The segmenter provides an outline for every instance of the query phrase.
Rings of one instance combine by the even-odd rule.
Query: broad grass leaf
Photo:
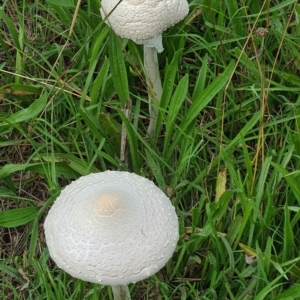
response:
[[[58,0],[46,0],[46,2],[48,2],[50,4],[59,6],[64,7],[75,7],[74,0],[66,0],[62,1]]]
[[[9,189],[5,187],[0,187],[0,197],[7,198],[11,198],[16,196],[16,194],[12,191]]]
[[[279,295],[276,297],[272,299],[274,300],[295,300],[300,299],[300,284],[297,283],[295,284]]]
[[[91,57],[90,61],[91,63],[92,64],[96,59],[97,61],[99,56],[102,57],[100,54],[104,51],[103,44],[105,43],[105,39],[106,39],[111,29],[107,26],[102,26],[99,36],[98,35],[93,45]],[[105,59],[106,60],[107,60],[106,56]],[[103,68],[103,65],[102,66]]]
[[[57,177],[63,177],[67,179],[74,179],[78,178],[79,174],[73,169],[68,165],[67,161],[63,161],[59,162],[55,162],[55,173]],[[49,172],[50,164],[45,162],[46,163],[41,163],[33,165],[27,166],[26,170],[46,176]],[[39,160],[38,156],[37,158],[34,158],[34,160]]]
[[[240,229],[242,222],[242,216],[236,216],[234,220],[231,223],[228,229],[228,231],[226,235],[226,238],[229,244],[229,245],[233,245],[233,244],[236,240],[237,237],[240,230]]]
[[[244,27],[242,24],[241,12],[244,11],[240,8],[241,4],[234,0],[227,0],[225,1],[228,12],[229,18],[230,16],[231,26],[233,26],[235,34],[239,37],[242,37],[244,34]]]
[[[129,100],[129,91],[127,73],[125,65],[123,49],[122,44],[120,40],[116,35],[116,34],[111,31],[109,37],[108,46],[109,52],[109,56],[110,68],[115,89],[122,104],[125,105],[126,100]]]
[[[35,208],[30,206],[30,207],[23,208],[19,208],[7,210],[0,212],[0,227],[11,228],[21,226],[28,223],[37,217],[37,212]]]
[[[98,103],[100,106],[99,102],[99,98],[101,99],[99,96],[99,93],[101,97],[101,94],[104,92],[101,93],[101,89],[103,91],[105,87],[108,75],[109,67],[109,62],[107,58],[105,58],[100,70],[97,75],[95,79],[91,90],[91,94],[92,104],[94,104]]]
[[[27,84],[12,83],[10,84],[5,85],[1,87],[0,88],[0,94],[8,94],[12,95],[23,96],[40,95],[42,88],[38,86],[35,86]]]
[[[47,95],[46,93],[42,95],[41,96],[41,97],[33,102],[29,107],[18,111],[15,113],[11,115],[0,124],[0,132],[3,130],[7,130],[7,126],[11,126],[9,130],[12,130],[12,126],[13,126],[21,122],[27,121],[37,116],[45,108],[47,101]]]
[[[86,175],[90,173],[95,173],[100,171],[95,167],[94,166],[90,166],[79,158],[69,154],[59,153],[55,153],[52,158],[52,155],[48,154],[39,155],[39,157],[45,161],[50,162],[52,162],[54,157],[54,162],[63,162],[67,163],[69,167],[81,175]]]
[[[1,168],[0,169],[0,179],[6,178],[8,176],[13,173],[18,171],[22,171],[26,170],[29,166],[33,166],[37,164],[7,164]]]

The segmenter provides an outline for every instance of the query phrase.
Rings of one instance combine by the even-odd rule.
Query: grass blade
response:
[[[41,113],[44,108],[45,108],[47,101],[48,98],[46,93],[39,98],[39,99],[34,101],[29,107],[21,110],[13,114],[6,119],[3,120],[3,123],[0,124],[0,132],[3,130],[7,129],[7,126],[14,126],[19,123],[30,120],[31,119]]]
[[[284,177],[283,177],[291,189],[295,196],[297,201],[298,201],[298,204],[300,204],[300,186],[298,181],[294,178],[292,174],[291,174],[284,168],[278,164],[273,162],[271,162],[271,164],[278,172],[282,173]]]
[[[0,227],[11,228],[12,228],[24,225],[30,222],[35,219],[37,215],[37,211],[34,207],[30,206],[31,207],[11,209],[1,212],[0,213]]]
[[[178,114],[184,100],[185,100],[188,88],[188,76],[184,76],[179,83],[170,102],[170,104],[167,116],[166,127],[166,135],[164,141],[164,153],[168,150],[169,144],[169,142],[173,133],[173,130],[175,126],[175,121],[178,116]]]
[[[109,37],[109,56],[110,68],[115,89],[122,104],[125,105],[126,101],[129,100],[129,95],[128,80],[127,73],[124,60],[123,48],[121,43],[115,33],[111,31]]]
[[[186,113],[179,127],[180,130],[177,130],[175,136],[173,143],[165,151],[164,155],[168,161],[173,152],[175,148],[183,134],[185,133],[188,127],[195,122],[195,120],[199,115],[203,108],[207,106],[210,101],[217,95],[222,88],[224,88],[230,78],[232,73],[234,69],[234,62],[232,61],[219,76],[204,90],[202,94],[197,97],[192,103],[192,104]]]

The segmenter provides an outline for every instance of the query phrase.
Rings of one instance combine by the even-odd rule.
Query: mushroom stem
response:
[[[157,54],[157,47],[149,47],[144,44],[144,65],[147,82],[148,91],[149,107],[150,121],[148,129],[148,133],[151,137],[155,133],[158,111],[158,107],[160,103],[162,92],[162,86],[159,71],[158,59]]]
[[[131,299],[128,287],[127,285],[113,285],[112,288],[113,293],[114,297],[114,300],[131,300]]]

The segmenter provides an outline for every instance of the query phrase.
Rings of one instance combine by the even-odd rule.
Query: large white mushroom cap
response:
[[[118,0],[102,0],[101,14],[103,19],[105,19],[107,24],[114,30],[116,34],[124,38],[132,39],[137,42],[150,39],[159,35],[165,30],[182,20],[188,14],[189,8],[187,0],[122,0],[121,2]]]
[[[109,285],[123,285],[144,279],[152,275],[164,266],[173,254],[179,237],[178,232],[178,221],[175,210],[170,201],[160,189],[147,179],[132,173],[117,171],[107,171],[84,176],[73,182],[64,189],[53,205],[49,212],[44,225],[47,245],[49,249],[50,255],[57,265],[71,275],[82,280]]]

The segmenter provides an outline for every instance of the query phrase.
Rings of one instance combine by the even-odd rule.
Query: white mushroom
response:
[[[127,284],[148,278],[160,270],[170,258],[174,251],[179,237],[178,230],[178,221],[175,210],[170,201],[160,189],[147,179],[132,173],[117,171],[108,171],[84,176],[73,182],[64,189],[51,208],[46,218],[44,226],[47,246],[51,257],[58,266],[74,277],[87,281],[107,285],[112,285],[115,299],[121,300],[130,298]]]
[[[158,111],[157,106],[159,105],[162,93],[162,88],[158,65],[157,53],[163,52],[162,38],[161,33],[168,28],[179,22],[188,14],[189,6],[187,0],[102,0],[101,16],[114,31],[118,35],[144,45],[144,64],[148,87],[150,118],[150,123],[148,129],[148,133],[152,135],[156,127],[156,122]]]

